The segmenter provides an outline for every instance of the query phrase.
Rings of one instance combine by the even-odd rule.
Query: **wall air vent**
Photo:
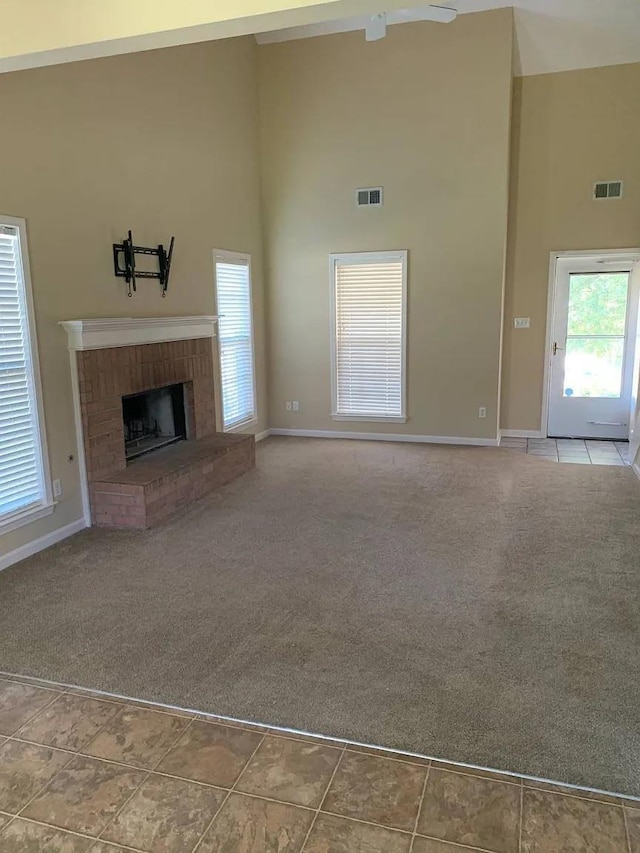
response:
[[[598,182],[594,184],[594,188],[593,195],[594,199],[618,199],[623,197],[623,181],[610,181],[608,182]]]
[[[356,194],[358,206],[376,206],[378,207],[383,205],[383,187],[376,187],[374,188],[361,188],[357,190]]]

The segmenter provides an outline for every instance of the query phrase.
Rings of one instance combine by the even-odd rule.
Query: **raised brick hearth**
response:
[[[255,442],[253,436],[217,434],[216,425],[212,338],[203,337],[126,345],[82,347],[72,340],[72,329],[68,328],[71,349],[76,349],[78,405],[82,430],[92,524],[111,527],[146,528],[165,520],[174,512],[214,489],[251,469],[255,464]],[[184,383],[187,440],[156,451],[127,463],[125,455],[125,431],[122,406],[122,397]],[[65,325],[75,327],[79,323],[112,325],[117,321],[76,321]],[[139,327],[144,321],[131,321]]]
[[[255,442],[253,436],[217,434],[209,437],[168,447],[135,461],[124,470],[93,482],[91,488],[97,525],[134,528],[151,527],[170,518],[173,514],[209,492],[239,477],[255,466]]]

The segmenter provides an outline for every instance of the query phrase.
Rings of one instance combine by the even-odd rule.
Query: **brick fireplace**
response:
[[[212,338],[215,333],[215,317],[187,317],[181,318],[65,321],[71,354],[79,445],[83,451],[86,482],[85,499],[92,524],[111,527],[146,528],[161,522],[202,495],[250,469],[255,463],[254,436],[216,434],[216,419]],[[173,406],[174,425],[168,424],[168,406]],[[181,434],[175,433],[176,415]]]

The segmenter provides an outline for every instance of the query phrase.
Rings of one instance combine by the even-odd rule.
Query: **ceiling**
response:
[[[436,0],[440,5],[456,6],[461,14],[513,6],[515,11],[516,55],[516,69],[518,74],[529,75],[634,62],[640,62],[640,0],[504,0]],[[256,35],[259,43],[269,43],[310,37],[330,33],[365,29],[366,18],[353,18],[270,32]],[[410,20],[424,20],[426,6],[411,8]],[[449,24],[433,24],[433,26],[453,26]]]

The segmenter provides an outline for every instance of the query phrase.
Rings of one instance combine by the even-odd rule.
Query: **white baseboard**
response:
[[[499,446],[499,439],[447,436],[434,436],[379,433],[323,430],[289,429],[271,428],[270,435],[324,438],[364,440],[414,443],[481,446],[494,447]]]
[[[546,434],[540,430],[500,430],[501,437],[528,438],[546,438]]]
[[[254,435],[256,443],[261,441],[269,437],[270,436],[272,431],[269,429],[267,429],[263,431]]]
[[[1,556],[0,554],[0,571],[5,569],[51,546],[79,532],[88,526],[84,518],[82,518],[70,524]]]

